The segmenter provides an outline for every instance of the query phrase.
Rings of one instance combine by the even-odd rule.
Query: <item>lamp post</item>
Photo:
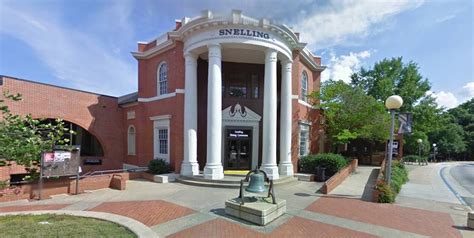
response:
[[[389,147],[388,160],[386,164],[386,174],[385,178],[388,185],[390,185],[391,177],[391,168],[393,152],[393,140],[394,124],[395,110],[400,108],[403,104],[403,100],[400,96],[396,95],[392,95],[386,99],[385,104],[386,108],[389,109],[391,116],[391,122],[389,140]]]
[[[423,140],[421,139],[417,139],[419,150],[419,161],[418,162],[420,166],[421,163],[421,147]]]
[[[437,147],[436,143],[433,143],[433,148],[434,152],[433,156],[435,156],[433,158],[435,163],[436,161],[436,152],[437,150],[436,145]]]

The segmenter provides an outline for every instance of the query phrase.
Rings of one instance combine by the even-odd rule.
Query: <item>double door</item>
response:
[[[225,159],[224,157],[224,168],[227,170],[250,170],[252,155],[252,128],[243,128],[227,127],[226,130]]]

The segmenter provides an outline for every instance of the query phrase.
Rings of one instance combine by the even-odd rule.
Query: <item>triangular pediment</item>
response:
[[[226,108],[222,111],[222,120],[227,121],[255,121],[259,122],[261,120],[261,116],[256,113],[248,108],[249,107],[241,106],[238,102],[237,104],[230,106]]]

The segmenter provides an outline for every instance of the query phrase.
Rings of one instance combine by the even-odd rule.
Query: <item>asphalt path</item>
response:
[[[451,168],[450,173],[451,175],[457,182],[460,185],[474,196],[474,163],[469,163],[471,164],[460,164]],[[471,206],[473,206],[474,204],[474,199],[470,198],[463,197],[466,202]]]

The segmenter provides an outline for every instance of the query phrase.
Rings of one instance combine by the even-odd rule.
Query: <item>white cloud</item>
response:
[[[136,84],[136,73],[131,63],[118,57],[113,51],[110,46],[103,42],[99,35],[89,34],[76,28],[65,25],[52,13],[46,14],[42,11],[33,7],[24,7],[20,9],[4,5],[2,11],[2,25],[0,32],[10,35],[22,41],[30,46],[41,61],[42,60],[56,78],[66,81],[64,86],[90,91],[115,95],[121,95],[130,91]]]
[[[332,0],[329,5],[321,9],[317,8],[305,10],[300,18],[295,25],[295,29],[305,33],[301,35],[303,41],[307,42],[313,50],[321,49],[340,44],[352,38],[363,37],[369,35],[374,32],[373,25],[381,23],[393,16],[405,11],[419,7],[423,2],[423,0],[391,0],[387,1],[367,0]]]
[[[449,15],[438,18],[435,20],[437,24],[438,23],[442,23],[450,20],[456,17],[456,15],[452,14],[453,15]]]
[[[327,69],[323,71],[322,76],[322,81],[325,81],[329,79],[338,80],[342,80],[348,84],[351,80],[350,76],[357,70],[359,69],[362,63],[362,60],[367,58],[371,56],[371,51],[365,50],[367,51],[355,52],[357,53],[351,52],[347,55],[336,56],[331,52],[331,59],[327,65]]]
[[[467,97],[467,100],[473,97],[474,97],[474,82],[468,82],[468,83],[464,85],[461,93],[463,96]]]
[[[469,100],[474,97],[474,82],[469,82],[464,85],[460,91],[460,92],[456,93],[456,94],[448,91],[444,91],[436,92],[429,91],[425,94],[433,96],[436,100],[437,104],[441,107],[444,107],[448,109],[456,107],[460,104],[461,104]]]
[[[458,104],[459,106],[459,101],[453,93],[449,92],[441,91],[436,93],[434,92],[428,91],[427,93],[432,95],[436,100],[437,104],[441,107],[444,107],[448,109],[456,107]]]

